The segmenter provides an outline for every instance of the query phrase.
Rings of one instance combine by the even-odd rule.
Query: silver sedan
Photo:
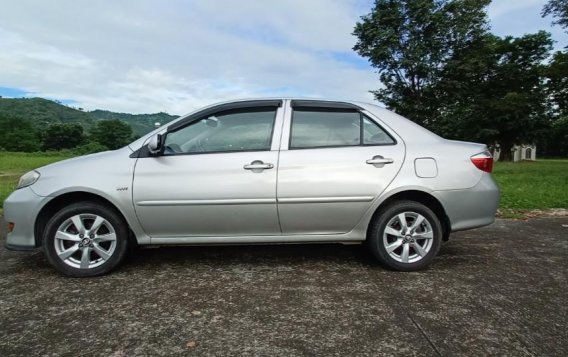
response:
[[[499,191],[491,176],[493,160],[485,145],[446,140],[402,117],[376,105],[356,102],[290,99],[260,99],[227,102],[201,109],[178,119],[120,149],[72,159],[39,168],[24,175],[15,191],[4,201],[5,219],[8,224],[7,249],[30,250],[41,247],[52,265],[64,274],[83,277],[107,273],[121,262],[129,246],[331,242],[344,243],[362,243],[385,267],[405,271],[421,269],[431,262],[451,232],[484,226],[493,223],[499,199]]]

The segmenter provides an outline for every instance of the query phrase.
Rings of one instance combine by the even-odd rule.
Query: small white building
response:
[[[515,145],[512,150],[513,161],[516,162],[524,160],[535,161],[536,159],[536,145]],[[493,150],[493,156],[495,161],[499,161],[500,151],[500,147],[496,146]]]

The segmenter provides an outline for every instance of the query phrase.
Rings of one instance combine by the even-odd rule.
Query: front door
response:
[[[280,235],[276,203],[276,184],[278,149],[272,150],[272,139],[276,121],[280,121],[281,108],[274,106],[257,106],[237,109],[225,109],[220,112],[207,115],[166,134],[163,140],[164,152],[156,157],[142,157],[137,160],[133,182],[133,198],[137,216],[146,233],[153,238],[205,236]]]

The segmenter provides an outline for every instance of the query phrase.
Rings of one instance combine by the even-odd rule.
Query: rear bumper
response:
[[[12,232],[7,233],[6,243],[5,245],[6,249],[22,251],[25,250],[31,250],[36,247],[34,231],[35,221],[38,214],[41,208],[52,197],[43,197],[36,194],[32,191],[30,187],[26,187],[15,191],[4,201],[4,219],[6,223],[11,222],[15,225]]]
[[[495,221],[495,217],[499,204],[500,192],[498,187],[490,174],[484,174],[478,184],[471,188],[462,190],[435,191],[434,194],[442,204],[450,221],[452,232],[476,228],[491,224]]]

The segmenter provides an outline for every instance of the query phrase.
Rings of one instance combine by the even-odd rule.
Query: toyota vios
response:
[[[369,251],[387,268],[406,271],[421,269],[431,262],[451,232],[481,227],[493,223],[499,199],[499,191],[490,174],[493,160],[485,145],[446,140],[402,117],[375,105],[355,102],[281,99],[261,99],[229,102],[207,107],[175,120],[121,149],[75,158],[39,168],[22,176],[17,189],[4,201],[4,212],[8,230],[6,248],[17,250],[29,250],[41,247],[50,263],[62,273],[81,277],[98,275],[111,271],[121,262],[129,245],[180,245],[335,242],[342,243],[364,242]]]

